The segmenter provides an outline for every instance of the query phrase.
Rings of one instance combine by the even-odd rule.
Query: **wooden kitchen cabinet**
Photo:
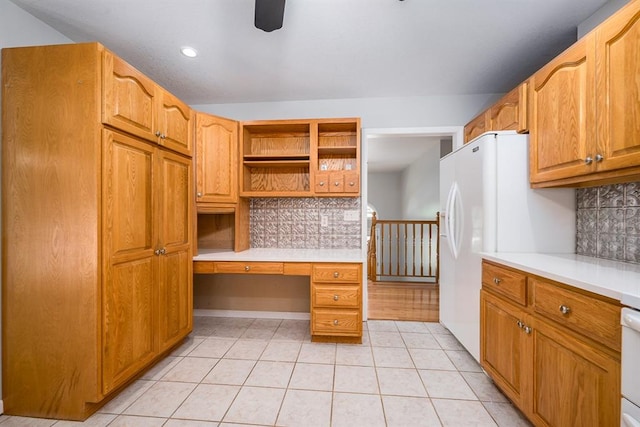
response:
[[[102,122],[113,127],[167,147],[188,156],[192,155],[192,111],[188,106],[127,63],[105,49],[102,55],[103,60],[102,73],[103,85],[102,108]]]
[[[478,136],[490,130],[490,120],[489,111],[485,110],[469,122],[464,126],[464,143],[467,143],[474,139]]]
[[[483,287],[481,291],[481,365],[496,384],[536,426],[565,426],[570,425],[591,426],[618,425],[620,418],[620,303],[556,282],[494,263],[483,260]],[[526,302],[521,304],[517,293],[497,291],[501,284],[512,285],[518,276],[525,277]]]
[[[3,199],[3,315],[12,320],[3,324],[3,401],[5,414],[62,419],[85,419],[181,340],[192,330],[192,211],[194,189],[191,157],[183,155],[184,149],[171,150],[162,138],[156,138],[159,110],[159,87],[96,43],[4,49],[2,53],[3,89],[2,193]]]
[[[531,98],[532,111],[530,131],[530,179],[533,187],[598,185],[640,179],[640,129],[638,115],[633,112],[640,108],[640,92],[635,81],[640,69],[640,59],[636,53],[640,36],[640,2],[631,2],[545,66],[531,78]]]
[[[362,264],[328,263],[314,263],[312,267],[311,284],[311,329],[312,341],[347,342],[361,343],[362,337]]]

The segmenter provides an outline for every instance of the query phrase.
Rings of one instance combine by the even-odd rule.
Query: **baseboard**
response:
[[[225,317],[250,318],[278,319],[295,320],[310,320],[310,314],[301,312],[283,312],[261,311],[249,311],[229,310],[207,309],[194,309],[193,312],[194,316]]]
[[[3,402],[4,401],[0,400],[0,414],[4,414],[4,409]]]

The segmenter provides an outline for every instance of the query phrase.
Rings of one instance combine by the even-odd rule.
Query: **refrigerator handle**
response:
[[[456,233],[456,223],[455,223],[457,214],[456,209],[456,196],[458,192],[458,188],[457,183],[454,182],[450,189],[447,200],[445,219],[445,234],[451,253],[455,260],[458,256],[458,251]]]

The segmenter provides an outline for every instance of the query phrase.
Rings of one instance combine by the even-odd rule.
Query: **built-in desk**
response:
[[[245,275],[256,274],[310,276],[310,325],[312,341],[329,342],[343,342],[362,343],[362,264],[363,255],[361,250],[301,249],[263,249],[255,248],[240,252],[201,249],[194,259],[193,270],[195,274],[240,274]]]

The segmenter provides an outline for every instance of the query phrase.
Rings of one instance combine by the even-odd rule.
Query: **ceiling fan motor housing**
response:
[[[283,22],[285,4],[285,0],[255,0],[255,16],[254,21],[255,27],[260,29],[266,32],[270,32],[282,28]]]

